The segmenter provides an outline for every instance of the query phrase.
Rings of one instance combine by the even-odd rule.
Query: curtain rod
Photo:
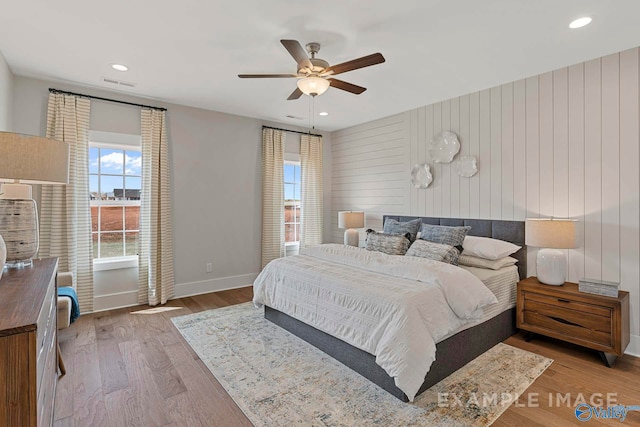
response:
[[[305,135],[309,135],[313,136],[322,137],[322,135],[318,134],[313,134],[309,132],[305,132],[280,128],[263,125],[262,127],[264,128],[277,130],[294,133]]]
[[[117,100],[95,96],[77,93],[55,89],[53,88],[49,88],[49,93],[56,93],[69,95],[87,98],[104,101],[123,104],[133,106],[158,110],[163,111],[167,111],[167,109],[165,108],[146,105],[129,102]]]

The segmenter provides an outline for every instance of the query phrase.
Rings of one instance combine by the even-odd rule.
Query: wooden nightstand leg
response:
[[[601,359],[605,365],[609,368],[611,368],[615,362],[617,358],[617,356],[613,354],[600,351],[598,351],[598,353]]]

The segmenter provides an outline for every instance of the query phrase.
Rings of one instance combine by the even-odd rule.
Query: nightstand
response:
[[[597,351],[605,364],[609,367],[615,362],[616,357],[622,355],[630,340],[629,293],[625,291],[619,291],[617,298],[603,296],[579,292],[578,284],[568,282],[560,286],[551,286],[540,283],[535,276],[519,281],[517,288],[517,317],[516,326],[520,329],[577,344]]]

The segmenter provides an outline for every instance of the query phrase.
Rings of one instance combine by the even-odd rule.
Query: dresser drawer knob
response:
[[[572,302],[570,300],[558,298],[557,301],[559,302],[568,303]]]

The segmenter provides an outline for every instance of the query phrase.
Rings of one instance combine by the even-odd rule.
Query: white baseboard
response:
[[[636,335],[631,335],[630,338],[630,342],[626,350],[625,349],[625,354],[631,355],[636,357],[640,357],[640,336]]]
[[[136,290],[117,293],[104,295],[94,296],[94,308],[93,313],[97,312],[111,310],[138,305],[138,291]]]
[[[175,298],[179,298],[220,291],[239,288],[252,285],[259,273],[254,274],[249,274],[225,277],[202,281],[176,284],[175,289]]]
[[[259,273],[242,275],[219,278],[203,281],[183,283],[175,285],[175,295],[172,299],[192,296],[214,292],[244,287],[252,285]],[[94,308],[93,313],[140,305],[138,304],[138,294],[137,290],[133,290],[124,292],[94,296]]]

